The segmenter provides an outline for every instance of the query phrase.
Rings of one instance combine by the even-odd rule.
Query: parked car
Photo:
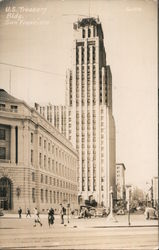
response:
[[[4,216],[3,209],[0,209],[0,216]]]
[[[145,213],[146,219],[151,219],[149,220],[154,219],[158,219],[158,215],[157,211],[153,208],[152,207],[148,207],[145,209]]]
[[[119,209],[117,212],[117,215],[125,215],[125,213],[123,209]]]
[[[90,206],[85,205],[81,205],[80,208],[80,215],[78,216],[79,220],[81,218],[92,218],[90,217],[95,216],[95,208],[94,208]]]
[[[108,215],[105,208],[96,208],[95,213],[96,211],[95,216],[98,217],[106,217]]]

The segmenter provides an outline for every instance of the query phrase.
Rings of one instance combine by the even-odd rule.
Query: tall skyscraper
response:
[[[98,203],[106,206],[110,206],[110,193],[109,195],[110,186],[115,187],[115,126],[112,114],[112,78],[110,66],[106,64],[106,54],[104,44],[104,37],[102,27],[99,19],[93,18],[85,18],[74,23],[73,62],[73,69],[67,72],[66,91],[66,105],[71,109],[71,122],[72,120],[70,135],[73,144],[76,148],[79,155],[79,169],[78,173],[79,193],[80,198],[84,200],[90,200],[95,199]]]

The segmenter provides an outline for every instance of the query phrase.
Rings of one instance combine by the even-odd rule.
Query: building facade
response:
[[[74,23],[73,61],[72,70],[68,71],[66,86],[66,105],[71,108],[71,118],[72,122],[71,133],[71,141],[76,148],[79,156],[79,169],[78,173],[79,195],[83,200],[87,200],[95,199],[98,204],[108,207],[110,206],[110,187],[112,186],[115,193],[115,125],[112,113],[112,78],[110,66],[106,64],[106,54],[104,44],[104,37],[101,24],[98,18],[85,18]]]
[[[58,208],[59,203],[69,203],[73,206],[77,206],[77,170],[78,158],[77,153],[70,142],[41,115],[32,108],[31,108],[24,102],[15,98],[7,93],[7,92],[1,89],[0,92],[0,204],[1,208],[7,210],[9,209],[16,213],[19,206],[20,206],[24,212],[28,206],[31,210],[36,207],[41,211],[45,211],[50,207]]]
[[[125,200],[126,196],[125,180],[125,171],[126,169],[124,164],[122,163],[117,163],[116,166],[116,179],[117,195],[117,200]]]
[[[68,139],[71,141],[71,139],[69,131],[71,131],[71,118],[70,111],[68,106],[60,105],[53,105],[49,103],[48,105],[42,106],[40,104],[36,103],[35,102],[34,106],[36,110],[37,111],[43,116],[57,129]]]

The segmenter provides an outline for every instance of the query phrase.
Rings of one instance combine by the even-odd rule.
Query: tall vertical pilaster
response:
[[[15,131],[15,126],[11,126],[11,163],[13,163],[14,165],[16,158],[16,146]]]

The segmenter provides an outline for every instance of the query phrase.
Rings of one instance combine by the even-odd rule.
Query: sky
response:
[[[146,188],[146,182],[150,183],[153,176],[157,176],[158,172],[157,149],[158,151],[157,130],[157,87],[158,83],[157,76],[157,1],[153,0],[53,0],[14,0],[0,0],[0,88],[3,88],[14,96],[24,100],[31,106],[35,102],[46,104],[49,102],[53,104],[65,104],[65,80],[66,70],[72,66],[73,25],[78,19],[91,16],[99,18],[102,24],[104,35],[104,40],[107,64],[110,65],[112,73],[113,95],[113,114],[116,126],[116,163],[125,163],[126,171],[126,183],[135,185]],[[15,67],[10,65],[16,65],[21,67]]]

